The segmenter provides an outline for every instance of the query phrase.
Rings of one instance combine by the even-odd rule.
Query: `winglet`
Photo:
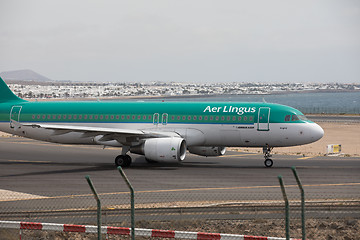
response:
[[[9,102],[15,102],[13,101],[20,102],[24,102],[26,101],[18,97],[11,91],[7,85],[0,76],[0,103]]]

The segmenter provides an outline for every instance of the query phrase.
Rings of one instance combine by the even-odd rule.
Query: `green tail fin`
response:
[[[7,85],[0,76],[0,103],[9,102],[14,102],[14,101],[19,102],[23,102],[26,101],[18,97],[11,91]]]

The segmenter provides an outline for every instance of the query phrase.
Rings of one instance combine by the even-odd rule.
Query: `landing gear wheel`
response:
[[[273,163],[272,159],[266,159],[264,162],[265,166],[269,168],[272,167]]]
[[[115,165],[118,166],[125,167],[129,167],[131,164],[132,160],[130,156],[128,155],[118,155],[115,159]]]

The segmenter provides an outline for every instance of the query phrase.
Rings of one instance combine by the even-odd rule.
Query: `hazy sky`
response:
[[[216,1],[208,0],[124,0],[108,1],[72,0],[51,1],[45,0],[0,0],[0,72],[9,70],[30,69],[55,80],[92,81],[135,81],[139,82],[158,81],[213,82],[337,82],[360,83],[360,0],[302,0],[297,1],[281,0]]]

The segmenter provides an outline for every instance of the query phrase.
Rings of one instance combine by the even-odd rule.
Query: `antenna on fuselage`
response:
[[[265,103],[267,103],[264,97],[263,96],[262,101]]]

